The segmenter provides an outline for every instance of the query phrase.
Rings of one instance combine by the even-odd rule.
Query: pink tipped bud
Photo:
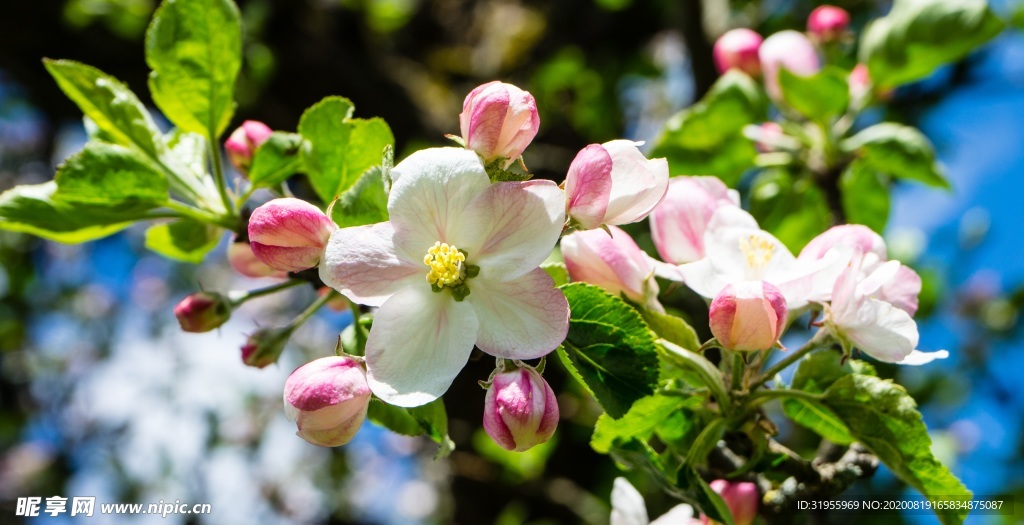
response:
[[[295,328],[289,326],[280,328],[261,328],[247,338],[246,342],[241,348],[241,355],[243,363],[250,367],[263,368],[277,362]]]
[[[522,452],[545,442],[554,434],[559,418],[559,410],[553,390],[538,372],[532,368],[525,367],[509,372],[499,372],[492,377],[492,383],[486,394],[483,422],[485,431],[497,443],[505,449]]]
[[[779,99],[781,95],[778,78],[780,68],[784,68],[799,76],[807,76],[817,73],[821,68],[821,62],[816,49],[811,41],[802,33],[791,30],[785,30],[769,36],[760,47],[759,54],[765,85],[768,92],[774,99]]]
[[[807,20],[807,26],[808,32],[817,37],[824,42],[831,42],[839,39],[846,31],[850,22],[850,16],[847,11],[839,7],[828,5],[822,5],[812,11]]]
[[[798,258],[802,260],[817,260],[823,258],[828,251],[834,248],[843,248],[863,254],[873,254],[877,256],[877,260],[886,260],[887,256],[886,244],[882,237],[866,226],[857,224],[848,224],[833,227],[814,238],[801,251]]]
[[[611,235],[603,230],[580,231],[561,239],[561,250],[571,279],[598,285],[614,295],[624,294],[636,303],[645,304],[656,299],[658,287],[653,277],[654,270],[650,261],[644,253],[626,232],[614,226],[608,226]]]
[[[230,317],[232,308],[227,298],[220,294],[205,292],[196,292],[183,299],[174,309],[174,314],[184,332],[198,333],[210,331],[224,324]]]
[[[465,99],[460,117],[461,134],[467,148],[474,150],[487,162],[503,159],[502,168],[506,169],[519,157],[537,134],[540,121],[535,100],[530,93],[510,84],[494,81],[480,86],[470,92]]]
[[[722,497],[730,511],[735,525],[751,525],[756,520],[760,497],[756,485],[750,482],[730,482],[723,479],[718,479],[710,483],[710,487]]]
[[[757,351],[769,349],[776,343],[784,330],[787,318],[787,307],[786,302],[780,290],[772,284],[762,281],[745,281],[725,286],[711,303],[709,315],[711,331],[720,344],[727,349],[739,351]]]
[[[329,237],[337,228],[333,221],[324,214],[320,209],[305,201],[293,198],[279,198],[271,201],[257,208],[252,214],[249,221],[248,232],[252,251],[259,260],[274,269],[289,272],[299,271],[317,266]]]
[[[614,140],[601,145],[592,144],[580,151],[570,166],[566,178],[567,214],[583,229],[594,229],[603,225],[620,225],[639,221],[646,217],[663,199],[667,190],[669,178],[667,160],[663,158],[647,159],[639,150],[636,143],[626,140]]]
[[[713,57],[719,73],[724,73],[728,70],[734,68],[755,77],[761,73],[761,67],[758,52],[763,40],[761,36],[752,30],[744,28],[737,28],[729,31],[722,35],[715,43],[713,50]]]
[[[283,397],[286,416],[298,425],[297,435],[309,443],[324,447],[340,446],[349,442],[359,430],[366,416],[371,394],[362,364],[351,357],[332,356],[318,359],[297,368],[286,380]]]
[[[246,120],[241,126],[231,133],[224,146],[230,161],[243,175],[247,173],[251,164],[253,155],[258,147],[270,137],[272,130],[261,121]]]
[[[715,211],[723,206],[739,206],[739,196],[716,177],[682,177],[671,178],[665,199],[650,215],[651,233],[656,249],[664,261],[675,264],[681,264],[695,261],[704,257],[704,233]]]
[[[245,276],[254,278],[269,277],[285,277],[285,273],[274,269],[261,262],[254,254],[248,241],[240,241],[236,240],[229,245],[227,252],[228,261],[233,268],[239,273]]]

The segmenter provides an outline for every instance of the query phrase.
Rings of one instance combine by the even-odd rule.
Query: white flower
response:
[[[690,505],[680,504],[672,508],[665,514],[653,521],[649,520],[643,497],[625,478],[619,477],[614,480],[611,497],[612,509],[610,520],[610,525],[698,525],[703,523],[694,516],[694,510]]]
[[[563,341],[568,329],[568,303],[546,272],[538,267],[557,243],[564,221],[564,194],[550,181],[506,182],[491,184],[477,153],[459,148],[432,148],[415,153],[393,168],[393,184],[388,200],[389,222],[341,229],[331,235],[320,266],[320,276],[325,283],[356,302],[378,307],[366,345],[367,378],[373,393],[390,404],[416,407],[442,396],[467,361],[474,346],[494,356],[509,359],[533,359],[549,353]]]

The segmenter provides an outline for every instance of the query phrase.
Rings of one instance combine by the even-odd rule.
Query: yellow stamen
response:
[[[465,255],[454,246],[438,241],[429,249],[423,261],[430,269],[426,276],[427,282],[433,285],[454,287],[463,283],[466,277]]]
[[[769,263],[774,254],[775,246],[769,239],[757,234],[752,234],[745,238],[741,238],[739,242],[741,251],[743,252],[746,258],[748,266],[754,269],[762,269]]]

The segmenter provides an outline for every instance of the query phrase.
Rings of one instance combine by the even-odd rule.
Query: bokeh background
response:
[[[238,348],[257,325],[283,324],[315,295],[303,288],[247,304],[218,333],[181,334],[170,311],[175,303],[200,286],[219,291],[267,285],[232,274],[222,245],[201,268],[173,263],[144,250],[141,227],[84,245],[62,245],[0,231],[0,523],[16,523],[14,501],[23,496],[95,496],[98,502],[209,502],[214,510],[209,516],[93,516],[88,523],[245,524],[451,523],[512,524],[607,523],[612,479],[620,474],[611,460],[589,449],[589,435],[599,410],[552,365],[547,375],[560,395],[563,418],[555,440],[526,454],[504,453],[481,432],[483,392],[476,384],[494,365],[476,356],[445,398],[457,451],[444,461],[434,461],[435,444],[397,436],[367,423],[353,443],[338,449],[318,449],[295,437],[281,410],[281,388],[288,373],[304,361],[332,353],[338,331],[352,319],[350,313],[324,311],[297,333],[279,366],[258,370],[242,366]],[[800,28],[817,2],[787,0],[242,0],[245,60],[235,120],[260,119],[275,129],[294,130],[302,110],[327,95],[341,94],[356,103],[356,117],[382,116],[393,128],[399,153],[444,142],[444,133],[457,133],[462,98],[473,86],[495,78],[514,83],[534,93],[541,112],[541,132],[525,157],[532,172],[559,180],[581,146],[619,137],[651,141],[666,118],[699,98],[717,78],[709,53],[716,36],[735,26],[753,27],[764,35],[784,28]],[[914,266],[925,278],[921,324],[922,349],[950,348],[951,359],[920,368],[882,367],[918,399],[940,456],[977,495],[1014,495],[1024,507],[1024,334],[1019,317],[1024,303],[1024,178],[1024,9],[1020,2],[995,0],[992,7],[1011,24],[1005,33],[965,61],[899,91],[876,115],[920,126],[933,142],[955,188],[950,194],[919,186],[896,186],[886,233],[892,254]],[[5,0],[0,7],[0,189],[52,179],[56,165],[85,142],[81,114],[45,73],[40,58],[69,58],[92,64],[126,82],[149,105],[142,37],[157,0]],[[855,28],[887,11],[889,2],[874,0],[833,1],[852,12]],[[854,489],[860,494],[901,494],[908,490],[884,469]],[[655,517],[674,504],[637,473],[629,473]],[[695,326],[707,326],[693,297],[676,288],[668,293],[668,305],[688,311]],[[783,441],[811,454],[816,443],[802,430],[783,427]],[[929,515],[871,515],[871,523],[934,523]],[[865,523],[868,516],[807,516],[812,523]],[[1021,523],[1019,516],[973,516],[968,523]],[[78,523],[66,514],[38,522]]]

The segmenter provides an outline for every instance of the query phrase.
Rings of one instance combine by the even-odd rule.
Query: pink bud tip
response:
[[[828,5],[822,5],[812,11],[807,20],[807,28],[809,32],[826,42],[837,40],[847,30],[850,20],[850,16],[847,11],[839,7]]]
[[[709,316],[711,331],[720,344],[727,349],[738,351],[757,351],[769,349],[776,343],[784,330],[787,319],[787,307],[786,302],[780,290],[772,284],[762,281],[746,281],[728,285],[715,297],[710,306]]]
[[[251,165],[252,157],[258,147],[270,137],[272,130],[260,121],[247,120],[229,136],[224,145],[230,161],[242,174],[246,174]]]
[[[460,117],[461,134],[467,148],[474,150],[487,162],[503,159],[502,168],[508,168],[523,152],[537,134],[540,122],[535,100],[531,94],[513,85],[495,81],[477,87],[469,93],[465,99]]]
[[[495,374],[492,379],[492,384],[486,395],[483,421],[485,431],[497,443],[505,449],[521,452],[548,441],[555,431],[559,417],[558,405],[553,390],[538,372],[531,368],[520,368],[514,371]]]
[[[271,201],[257,208],[252,214],[249,221],[248,232],[252,251],[261,262],[277,270],[289,272],[299,271],[317,266],[330,235],[338,228],[320,209],[305,201],[293,198],[279,198]]]
[[[297,423],[298,430],[297,435],[311,444],[326,447],[340,446],[349,442],[359,430],[366,416],[371,394],[362,364],[351,357],[343,356],[333,356],[318,359],[304,365],[293,371],[286,381],[283,394],[286,416]]]
[[[198,333],[210,331],[222,325],[231,317],[231,306],[225,297],[219,294],[204,292],[196,292],[183,299],[174,309],[174,314],[184,332]]]
[[[254,368],[264,368],[277,362],[285,347],[293,330],[290,326],[279,328],[261,328],[247,338],[246,342],[241,348],[241,355],[243,363]]]
[[[718,479],[710,483],[711,488],[723,498],[732,515],[735,525],[751,525],[756,519],[760,498],[756,485],[750,482],[730,482],[723,479]]]
[[[737,28],[729,31],[722,35],[716,42],[713,49],[713,57],[719,73],[724,73],[730,69],[737,69],[755,77],[760,74],[761,69],[758,52],[762,42],[762,37],[752,30],[744,28]]]

